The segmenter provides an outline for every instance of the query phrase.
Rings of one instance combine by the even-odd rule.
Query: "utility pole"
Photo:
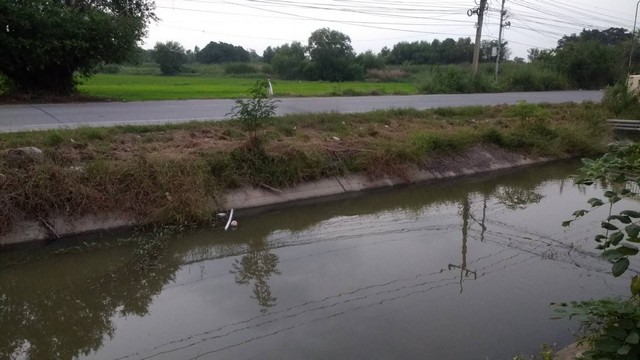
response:
[[[500,26],[498,42],[497,49],[496,63],[495,70],[495,80],[497,81],[498,80],[498,76],[500,59],[501,51],[501,47],[503,31],[504,27],[507,27],[511,25],[510,22],[504,22],[507,13],[508,12],[504,10],[506,0],[502,0],[502,5],[500,15],[501,13],[500,20]]]
[[[472,16],[473,14],[477,14],[478,16],[475,44],[474,51],[472,69],[472,77],[475,78],[477,73],[479,61],[480,50],[482,37],[482,33],[484,14],[487,7],[487,0],[480,0],[479,8],[474,9],[470,9],[467,13],[468,16]]]

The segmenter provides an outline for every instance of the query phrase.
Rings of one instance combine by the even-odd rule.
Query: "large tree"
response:
[[[251,59],[251,54],[241,46],[235,46],[231,44],[222,42],[214,42],[210,42],[195,55],[198,62],[207,64],[214,63],[239,62],[249,62]]]
[[[618,28],[612,28],[604,30],[584,30],[578,35],[574,34],[562,37],[558,42],[558,46],[555,50],[555,62],[558,69],[566,74],[574,83],[577,87],[585,89],[597,89],[624,79],[627,68],[630,47],[633,37],[631,33],[624,29]]]
[[[363,71],[355,62],[356,56],[352,46],[350,37],[343,33],[327,28],[323,28],[317,30],[312,33],[308,40],[307,50],[311,61],[311,68],[307,75],[313,80],[343,81],[356,79],[363,76]]]
[[[0,6],[0,71],[11,83],[16,90],[23,92],[48,92],[66,95],[75,89],[74,74],[90,75],[100,63],[115,63],[125,60],[145,34],[149,21],[154,20],[154,2],[150,0],[1,0]]]
[[[302,79],[305,68],[307,64],[307,60],[305,56],[305,47],[299,42],[294,41],[290,44],[285,44],[272,50],[273,54],[271,58],[271,65],[280,78],[285,79]]]
[[[187,62],[187,55],[184,49],[180,43],[173,41],[169,41],[165,43],[159,42],[154,46],[153,59],[159,66],[163,75],[173,75],[179,72],[184,64]]]

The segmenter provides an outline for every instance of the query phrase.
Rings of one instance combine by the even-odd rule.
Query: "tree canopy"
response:
[[[237,62],[248,62],[251,58],[251,54],[241,46],[234,46],[234,45],[222,42],[214,42],[210,42],[195,55],[198,62],[207,64],[214,63]]]
[[[183,64],[187,63],[187,55],[184,49],[180,43],[172,41],[165,42],[167,43],[157,42],[154,48],[153,55],[154,61],[159,64],[162,74],[167,75],[173,75],[179,72]]]
[[[310,58],[310,68],[308,72],[308,77],[313,80],[317,79],[331,81],[344,81],[357,79],[362,71],[355,62],[356,55],[351,44],[351,40],[349,36],[341,32],[327,28],[315,30],[308,39],[307,51]]]
[[[91,75],[98,64],[105,63],[115,63],[126,60],[146,33],[148,23],[156,19],[154,12],[154,2],[150,0],[9,0],[0,2],[0,54],[0,73],[4,75],[15,89],[22,92],[46,92],[60,94],[68,94],[75,89],[74,74]]]

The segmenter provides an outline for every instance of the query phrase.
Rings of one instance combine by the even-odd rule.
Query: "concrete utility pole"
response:
[[[478,16],[475,44],[474,51],[472,69],[472,77],[475,78],[477,73],[478,67],[482,36],[483,21],[484,15],[487,5],[487,0],[480,0],[479,8],[474,9],[470,9],[467,13],[468,16],[472,16],[473,14],[477,14]]]
[[[506,0],[502,0],[501,14],[500,21],[500,26],[498,42],[497,49],[496,63],[495,70],[495,78],[496,82],[498,80],[498,76],[500,59],[501,51],[501,47],[503,31],[504,27],[507,27],[511,25],[510,22],[504,22],[507,11],[504,10]]]
[[[628,71],[628,76],[631,75],[631,71],[633,55],[634,48],[636,40],[636,28],[637,22],[638,8],[640,5],[640,0],[638,0],[636,6],[632,36],[632,41],[629,58]]]

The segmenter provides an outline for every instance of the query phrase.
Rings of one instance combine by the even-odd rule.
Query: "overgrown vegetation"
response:
[[[583,355],[583,359],[587,360],[606,359],[631,360],[640,358],[640,304],[637,297],[629,300],[609,299],[565,303],[559,304],[555,311],[563,317],[575,318],[581,321],[581,332],[585,335],[580,339],[580,344],[586,344],[590,347]]]
[[[294,115],[261,120],[260,135],[263,140],[260,147],[249,153],[246,148],[247,136],[240,122],[236,121],[102,128],[88,128],[7,134],[0,134],[0,230],[6,233],[17,220],[28,218],[46,222],[52,215],[61,214],[71,218],[88,214],[119,214],[144,223],[168,223],[207,222],[220,206],[221,195],[230,189],[248,185],[280,188],[326,177],[362,172],[374,177],[386,175],[404,179],[410,166],[421,166],[433,159],[475,149],[495,147],[537,155],[558,156],[595,154],[609,141],[606,113],[596,104],[552,106],[520,104],[515,106],[455,108],[422,111],[401,109],[360,114],[328,114]],[[17,149],[31,145],[43,150],[43,159],[34,159]]]
[[[618,118],[627,119],[636,119],[640,118],[640,99],[637,92],[630,91],[627,85],[623,83],[618,83],[607,88],[604,96],[602,102],[605,107]]]
[[[573,214],[573,219],[564,222],[562,226],[568,226],[576,222],[580,218],[604,209],[601,225],[602,231],[594,237],[596,249],[601,252],[601,256],[612,264],[611,272],[614,277],[620,277],[630,269],[631,261],[640,251],[637,245],[640,241],[640,212],[636,204],[640,182],[640,143],[623,143],[611,145],[608,153],[595,160],[585,158],[580,177],[576,179],[577,184],[588,186],[597,182],[606,189],[601,198],[595,197],[587,200],[589,208],[576,210]],[[556,310],[561,316],[571,318],[575,317],[581,321],[580,343],[588,345],[588,350],[584,355],[584,359],[638,359],[640,355],[640,275],[636,270],[632,270],[635,274],[630,281],[630,297],[625,299],[608,299],[566,303],[556,306]],[[608,89],[603,104],[617,115],[637,114],[639,106],[637,95],[629,92],[624,84],[619,84]]]

